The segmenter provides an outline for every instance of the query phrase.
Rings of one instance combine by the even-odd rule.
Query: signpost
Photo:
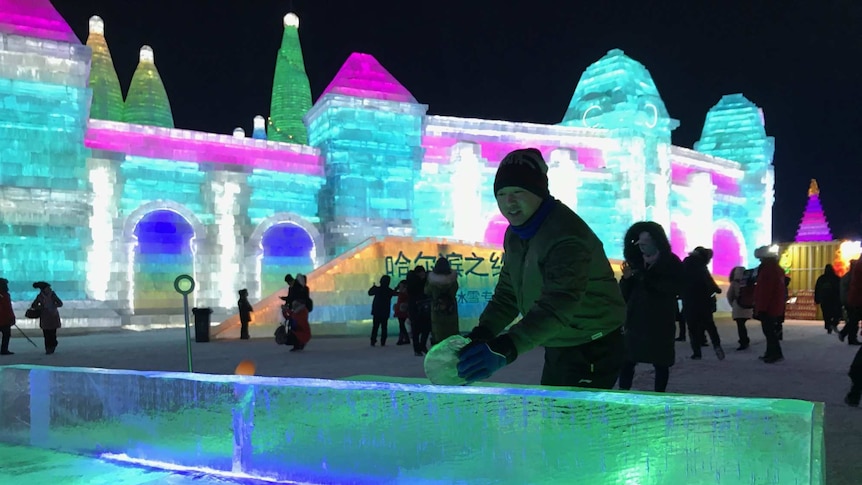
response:
[[[174,287],[177,292],[183,295],[187,350],[188,368],[188,372],[193,372],[192,350],[191,341],[190,324],[189,313],[188,296],[195,288],[195,281],[191,276],[184,274],[177,277],[174,282]]]

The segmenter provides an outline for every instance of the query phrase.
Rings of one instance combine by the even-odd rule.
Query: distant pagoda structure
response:
[[[808,200],[797,233],[795,240],[797,242],[826,242],[834,240],[831,232],[819,198],[820,191],[816,180],[812,178],[808,192]]]
[[[274,76],[268,132],[268,140],[300,144],[307,144],[308,134],[302,118],[312,107],[310,85],[306,72],[298,33],[299,19],[296,14],[288,13],[284,18],[284,31],[281,45],[277,57]]]

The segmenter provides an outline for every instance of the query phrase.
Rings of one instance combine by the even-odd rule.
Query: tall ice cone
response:
[[[302,52],[298,33],[299,19],[294,13],[288,13],[284,18],[284,32],[276,63],[273,85],[268,135],[269,140],[301,144],[307,144],[307,131],[302,121],[303,117],[311,107],[311,95],[309,81],[305,70]]]
[[[90,114],[90,118],[114,121],[123,121],[123,99],[118,78],[104,34],[104,22],[99,16],[92,16],[89,22],[89,33],[86,43],[91,49],[93,54],[89,80],[89,85],[93,92]]]
[[[154,54],[152,48],[146,45],[141,48],[139,63],[133,76],[125,104],[124,113],[124,120],[129,123],[172,128],[174,124],[170,103],[158,71],[154,62]]]

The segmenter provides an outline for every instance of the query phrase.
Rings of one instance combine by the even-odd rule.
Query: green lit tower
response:
[[[114,121],[123,121],[123,99],[118,78],[104,34],[104,22],[99,16],[92,16],[89,21],[89,33],[86,44],[90,47],[93,53],[89,79],[89,87],[94,91],[90,110],[90,118]]]
[[[307,144],[307,131],[302,119],[311,107],[311,95],[309,82],[306,74],[298,32],[299,24],[299,17],[291,12],[284,16],[284,32],[276,63],[273,86],[268,132],[268,140],[301,144]]]
[[[174,124],[170,103],[160,76],[154,62],[154,55],[151,47],[146,45],[141,48],[139,63],[133,76],[125,104],[124,113],[124,121],[128,123],[173,128]]]

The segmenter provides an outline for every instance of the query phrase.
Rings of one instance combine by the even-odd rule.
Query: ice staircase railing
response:
[[[156,467],[202,470],[212,474],[251,477],[280,482],[385,484],[406,483],[559,483],[620,484],[823,484],[823,404],[796,400],[737,398],[513,386],[440,387],[403,382],[341,381],[49,367],[20,365],[0,367],[0,442],[121,460]]]

